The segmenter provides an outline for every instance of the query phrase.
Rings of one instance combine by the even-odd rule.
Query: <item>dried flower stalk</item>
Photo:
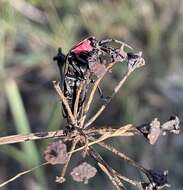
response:
[[[97,127],[88,128],[99,116],[121,88],[129,76],[137,69],[145,65],[145,61],[142,57],[142,52],[129,54],[124,51],[124,46],[131,48],[130,46],[118,41],[121,46],[118,50],[119,55],[123,57],[128,63],[128,69],[126,73],[115,87],[111,96],[88,121],[85,120],[90,108],[97,89],[107,72],[119,61],[118,58],[107,66],[105,71],[94,83],[90,93],[87,94],[88,100],[80,106],[80,100],[82,92],[86,85],[86,81],[82,79],[77,91],[74,103],[74,110],[72,111],[67,99],[61,89],[58,81],[53,81],[54,87],[67,112],[67,118],[69,126],[67,126],[62,130],[47,132],[32,133],[25,135],[15,135],[0,138],[0,145],[5,144],[9,144],[34,140],[39,140],[49,138],[62,138],[63,141],[58,140],[47,147],[45,154],[46,162],[29,170],[20,173],[0,185],[1,188],[19,177],[28,173],[44,165],[51,164],[64,164],[61,174],[56,178],[56,182],[63,183],[65,180],[65,175],[73,153],[85,150],[81,153],[85,159],[86,154],[87,155],[91,156],[97,163],[101,169],[108,177],[117,190],[126,189],[123,182],[126,182],[139,188],[146,190],[156,190],[167,186],[167,174],[156,170],[147,169],[142,166],[117,149],[103,142],[110,138],[139,135],[143,135],[148,140],[150,144],[154,144],[160,136],[164,135],[168,132],[178,134],[179,132],[179,124],[180,122],[178,117],[172,117],[162,125],[156,117],[152,122],[137,126],[130,124],[118,127],[118,128],[110,126],[102,127],[101,128]],[[122,175],[109,166],[102,157],[92,146],[96,144],[111,152],[125,161],[129,164],[135,167],[146,175],[149,181],[147,182],[136,181]],[[92,166],[85,162],[84,163],[76,167],[70,172],[74,180],[87,183],[90,178],[94,177],[96,173],[96,169]],[[71,142],[72,144],[70,151],[68,153],[66,145],[62,142]],[[81,110],[78,115],[78,109],[82,109]],[[79,146],[77,149],[75,145]],[[121,58],[120,61],[124,61]]]

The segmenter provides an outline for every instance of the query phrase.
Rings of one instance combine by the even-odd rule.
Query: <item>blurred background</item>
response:
[[[108,125],[117,126],[128,123],[141,124],[150,121],[155,117],[159,117],[162,122],[166,120],[172,115],[178,115],[182,120],[183,114],[183,0],[92,0],[27,0],[0,0],[0,136],[41,131],[57,130],[63,127],[63,120],[61,108],[53,88],[51,81],[59,78],[59,73],[51,58],[56,55],[58,47],[62,47],[65,54],[77,42],[91,35],[95,36],[99,39],[110,38],[121,40],[131,45],[137,51],[142,51],[147,65],[134,73],[96,122],[97,126]],[[120,138],[108,141],[117,148],[148,168],[169,169],[169,181],[173,187],[169,189],[183,190],[183,133],[177,136],[167,136],[158,140],[156,144],[151,146],[142,138],[138,137],[132,138]],[[39,169],[35,172],[20,178],[6,186],[2,190],[55,190],[60,189],[79,190],[103,189],[105,183],[105,189],[114,189],[111,183],[98,167],[97,176],[90,181],[88,185],[73,182],[68,172],[66,181],[63,185],[55,184],[55,176],[59,174],[61,168],[56,166],[47,166]],[[35,166],[44,161],[42,154],[46,146],[52,140],[41,140],[43,141],[21,143],[14,145],[6,145],[0,146],[0,183],[20,172]],[[100,152],[106,161],[123,174],[136,179],[143,178],[139,172],[103,149],[96,147]],[[105,79],[102,85],[105,94],[110,95],[111,89],[121,77],[124,68],[123,64],[118,64],[110,75]],[[97,109],[99,98],[94,102],[91,114]],[[80,158],[72,159],[72,166],[76,165]],[[87,158],[88,162],[95,166],[95,162]],[[136,189],[130,186],[129,190]]]

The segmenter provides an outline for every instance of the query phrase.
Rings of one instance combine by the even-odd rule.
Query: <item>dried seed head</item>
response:
[[[135,70],[137,68],[139,68],[145,65],[145,61],[142,57],[142,52],[135,53],[129,52],[128,54],[127,52],[128,67],[129,72],[131,72]]]
[[[137,128],[144,136],[149,142],[150,144],[154,144],[157,140],[159,136],[160,136],[162,131],[161,132],[160,123],[159,121],[156,117],[153,121],[152,119],[152,122],[138,127]]]
[[[74,168],[73,169],[71,173],[70,173],[74,181],[80,182],[84,182],[85,184],[88,183],[88,180],[96,175],[97,170],[95,169],[97,168],[95,168],[89,164],[85,162],[84,162],[78,166]]]
[[[156,170],[147,170],[147,174],[146,174],[150,182],[151,183],[143,183],[144,187],[144,190],[158,190],[163,188],[164,187],[170,187],[170,185],[168,183],[167,179],[168,171]]]
[[[67,148],[65,144],[60,140],[61,141],[58,141],[54,142],[49,145],[48,146],[44,152],[44,156],[45,160],[49,162],[49,163],[53,165],[58,164],[63,164],[67,162],[68,158]]]
[[[142,184],[141,182],[142,189],[145,190],[156,190],[156,189],[151,183],[147,183],[143,182]]]
[[[160,125],[160,123],[156,117],[151,123],[150,123],[139,126],[137,128],[145,137],[146,138],[147,138],[150,143],[150,144],[154,144],[157,140],[160,135],[166,135],[167,131],[168,132],[176,134],[179,134],[180,130],[180,125],[179,127],[180,122],[178,117],[176,116],[171,116],[169,120],[162,125]]]
[[[171,116],[169,120],[170,121],[165,122],[161,127],[162,130],[164,135],[165,135],[167,131],[175,134],[179,134],[180,130],[180,125],[179,127],[180,122],[179,118],[176,116]]]

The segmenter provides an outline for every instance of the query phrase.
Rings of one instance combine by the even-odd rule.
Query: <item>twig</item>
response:
[[[110,174],[109,172],[104,165],[103,165],[99,162],[97,163],[101,170],[108,176],[112,183],[114,185],[117,190],[121,190],[121,189],[113,178]]]
[[[60,130],[58,131],[42,132],[41,132],[26,134],[10,135],[11,136],[0,137],[0,145],[10,144],[23,142],[35,140],[47,139],[48,138],[54,138],[52,137],[58,138],[65,137],[65,135],[63,131],[64,130]]]
[[[53,81],[54,87],[60,98],[60,99],[63,103],[67,111],[69,117],[71,121],[71,125],[72,124],[75,126],[77,126],[77,122],[73,115],[67,100],[64,95],[61,89],[58,81]]]
[[[111,168],[112,170],[118,177],[119,178],[124,181],[130,184],[135,186],[139,186],[141,182],[134,180],[130,179],[127,177],[120,174],[115,170]]]
[[[83,126],[83,124],[81,122],[83,118],[84,114],[85,102],[83,102],[83,106],[81,108],[80,114],[78,118],[79,118],[78,121],[80,122],[78,122],[81,129]]]
[[[129,183],[135,186],[137,186],[140,182],[130,179],[127,177],[120,174],[115,170],[108,165],[97,152],[95,152],[97,156],[95,156],[99,159],[96,161],[100,161],[98,164],[101,169],[102,169],[107,175],[108,173],[110,178],[110,173],[108,171],[108,170],[113,173],[114,176],[117,176],[124,181]],[[131,160],[132,162],[132,160],[125,155],[125,160],[126,158]],[[112,147],[111,147],[109,148],[114,148]],[[106,146],[108,146],[107,144]]]
[[[97,80],[94,84],[94,85],[91,92],[87,103],[84,109],[84,113],[83,117],[82,117],[80,122],[80,126],[83,127],[84,121],[85,123],[86,116],[91,104],[94,97],[94,95],[96,91],[97,87],[102,79],[103,77],[103,76],[98,79]]]
[[[85,133],[88,134],[90,134],[94,136],[95,135],[103,135],[107,133],[113,133],[119,129],[120,128],[124,127],[125,126],[113,127],[109,126],[109,128],[107,125],[106,127],[102,127],[97,129],[97,128],[94,127],[90,129],[87,129]],[[122,135],[124,136],[128,136],[141,135],[141,134],[138,129],[134,126],[133,128],[133,126]]]
[[[50,164],[47,162],[44,163],[38,166],[34,167],[31,169],[27,170],[23,172],[18,173],[18,174],[6,181],[0,184],[0,188],[1,188],[6,185],[20,177],[33,171],[41,167],[42,166]]]
[[[129,124],[127,125],[126,125],[118,129],[114,132],[108,133],[105,134],[100,137],[95,141],[88,143],[88,147],[103,141],[109,138],[119,136],[125,136],[125,133],[132,128],[133,128],[133,125]],[[68,153],[72,153],[77,152],[85,148],[85,146],[83,146],[70,152]]]
[[[85,134],[93,136],[101,134],[99,135],[102,135],[109,132],[112,133],[110,132],[115,132],[116,130],[116,128],[108,127],[104,127],[97,129],[97,127],[93,127],[89,129],[85,129],[84,132]]]
[[[108,98],[108,101],[101,106],[101,107],[91,119],[89,119],[89,121],[85,124],[84,128],[86,128],[92,124],[99,116],[110,102],[115,95],[119,90],[127,79],[128,77],[131,73],[132,72],[127,72],[125,75],[114,89],[112,96],[111,96],[109,100]]]
[[[92,148],[90,146],[89,150],[89,154],[97,161],[97,163],[104,173],[106,173],[109,178],[113,184],[116,188],[117,190],[121,190],[121,188],[120,188],[121,186],[124,190],[124,186],[118,178],[118,176],[114,173],[112,169],[103,159],[98,152],[97,152]]]
[[[101,77],[96,80],[89,96],[89,98],[84,110],[84,114],[82,118],[81,119],[81,126],[83,126],[87,115],[89,109],[93,99],[98,86],[103,78],[110,68],[112,68],[116,62],[112,62],[114,63],[110,63],[106,70],[106,71]]]
[[[120,179],[132,185],[137,186],[139,183],[140,185],[140,182],[130,179],[127,177],[122,175],[115,171],[115,172]]]
[[[130,75],[134,71],[138,68],[139,68],[145,65],[145,63],[144,58],[143,60],[142,58],[138,60],[135,65],[131,65],[129,62],[128,66],[128,70],[127,72],[117,85],[114,89],[112,94],[110,98],[106,103],[104,103],[94,116],[85,124],[84,128],[86,128],[90,125],[96,120],[106,107],[111,101],[116,94],[117,94],[119,90],[123,85],[127,79]]]
[[[91,150],[93,150],[95,149],[91,149],[91,146],[90,148],[90,153],[93,153],[92,157],[94,157],[98,163],[99,167],[106,173],[113,183],[114,179],[116,183],[117,182],[121,186],[124,188],[125,188],[123,184],[120,182],[119,178],[126,182],[130,183],[132,185],[136,186],[140,184],[140,183],[141,182],[130,179],[127,177],[120,174],[115,170],[108,165],[97,152],[91,152]]]
[[[142,166],[137,163],[132,159],[128,157],[128,156],[123,153],[118,151],[118,150],[113,147],[102,142],[99,142],[98,144],[106,149],[110,151],[121,158],[126,161],[130,164],[132,165],[144,173],[146,173],[146,169]]]
[[[82,154],[83,158],[85,158],[87,154],[88,150],[88,145],[89,141],[86,135],[85,136],[85,147]]]
[[[79,88],[77,93],[75,102],[74,107],[74,116],[77,121],[77,115],[79,104],[80,95],[82,90],[84,86],[85,81],[81,81]]]

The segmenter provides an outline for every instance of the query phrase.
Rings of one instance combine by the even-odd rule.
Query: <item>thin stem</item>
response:
[[[98,144],[106,149],[110,151],[121,158],[126,161],[130,164],[132,165],[141,171],[145,173],[146,173],[146,169],[142,166],[137,163],[132,159],[128,157],[128,156],[123,153],[118,151],[118,150],[113,147],[102,142],[99,142]]]
[[[53,81],[54,87],[59,96],[60,99],[63,103],[67,111],[69,117],[71,121],[71,125],[72,124],[75,126],[77,126],[77,122],[76,119],[75,119],[73,114],[71,110],[67,100],[64,95],[61,89],[58,81]]]
[[[115,95],[119,90],[127,79],[128,77],[131,73],[132,72],[127,72],[125,75],[114,89],[112,96],[110,98],[106,103],[101,106],[101,107],[91,119],[89,119],[89,121],[85,124],[84,128],[86,128],[92,124],[99,116],[104,110],[106,107],[111,101]]]
[[[64,165],[63,169],[61,173],[61,175],[56,177],[56,182],[61,183],[62,183],[66,180],[65,179],[64,177],[69,163],[72,156],[72,152],[75,148],[79,140],[77,137],[73,140],[72,145],[72,146],[70,150],[69,156],[67,161]]]
[[[105,127],[98,128],[96,127],[92,127],[91,129],[87,129],[85,133],[88,134],[92,134],[93,136],[96,135],[103,135],[107,133],[113,133],[118,130],[118,129],[124,127],[122,126],[118,126],[120,127],[115,126],[115,128],[111,126],[107,126]],[[132,136],[137,135],[142,133],[138,132],[140,131],[136,129],[136,127],[133,127],[127,131],[122,135],[125,136]]]
[[[140,182],[130,179],[127,177],[122,175],[115,171],[115,172],[120,179],[132,185],[137,186]]]
[[[77,114],[79,106],[79,101],[81,92],[84,86],[85,81],[81,81],[79,88],[77,93],[75,102],[74,107],[74,116],[77,121]]]
[[[92,89],[87,103],[84,110],[84,114],[82,118],[81,119],[81,126],[83,126],[87,115],[87,113],[89,109],[93,99],[98,86],[103,78],[110,68],[112,68],[116,62],[112,62],[114,63],[110,63],[106,70],[106,72],[99,78],[98,78],[94,84],[94,85]]]
[[[137,186],[140,182],[130,179],[129,178],[118,173],[117,171],[113,169],[109,166],[107,164],[107,166],[111,168],[108,168],[109,169],[113,172],[113,174],[117,175],[118,177],[124,181],[129,183],[135,186]],[[108,150],[112,151],[115,155],[116,153],[116,151],[119,153],[121,152],[117,151],[118,150],[114,151],[112,150],[116,148],[114,148],[101,142],[101,143],[98,144],[100,145]],[[134,161],[122,153],[123,157],[123,159],[127,160],[129,163],[129,161],[135,163],[137,165]],[[145,168],[144,171],[146,171]],[[97,152],[96,154],[98,154]]]
[[[98,165],[103,172],[108,176],[110,180],[117,190],[121,190],[120,186],[119,186],[110,174],[106,167],[99,162],[98,161]]]
[[[86,116],[91,104],[94,97],[94,95],[96,91],[97,87],[102,79],[103,77],[104,76],[101,77],[98,79],[97,80],[94,84],[94,85],[91,92],[87,103],[84,109],[84,114],[82,118],[81,119],[81,123],[80,121],[81,125],[82,126],[83,126],[86,118]]]
[[[101,107],[93,117],[85,124],[84,128],[86,128],[94,122],[104,110],[109,103],[110,103],[113,98],[118,92],[125,82],[130,75],[134,71],[138,68],[139,68],[145,65],[145,63],[144,58],[143,60],[142,58],[138,60],[135,64],[136,65],[131,65],[129,62],[128,66],[128,70],[127,72],[117,85],[114,89],[112,95],[108,101],[101,106]]]
[[[95,148],[94,150],[91,146],[89,149],[89,153],[97,162],[97,163],[104,173],[106,173],[109,178],[113,184],[116,188],[117,190],[121,190],[120,186],[121,187],[124,189],[124,186],[118,178],[118,176],[114,173],[112,168],[105,162],[98,152],[95,151]]]
[[[139,186],[141,182],[139,181],[134,180],[130,179],[129,178],[118,173],[116,170],[112,169],[112,170],[118,177],[119,178],[124,181],[130,184],[135,186]]]
[[[119,136],[125,136],[125,133],[128,133],[129,130],[133,128],[133,125],[129,124],[127,125],[126,125],[118,129],[117,128],[115,132],[113,132],[109,133],[109,132],[103,135],[94,141],[89,143],[88,142],[88,147],[103,141],[109,138]],[[85,146],[81,146],[83,147],[80,147],[72,151],[72,153],[79,151],[85,148]],[[70,151],[69,153],[71,153]]]
[[[10,135],[11,136],[0,137],[0,145],[10,144],[23,142],[27,141],[38,140],[50,138],[54,138],[52,137],[59,138],[57,137],[61,138],[65,137],[65,135],[63,131],[64,130],[60,130],[58,131],[42,132],[41,132],[26,134]]]
[[[1,188],[13,181],[20,177],[33,171],[41,167],[42,166],[48,165],[50,163],[46,162],[38,166],[32,168],[23,172],[18,173],[18,174],[6,181],[0,184],[0,188]]]

